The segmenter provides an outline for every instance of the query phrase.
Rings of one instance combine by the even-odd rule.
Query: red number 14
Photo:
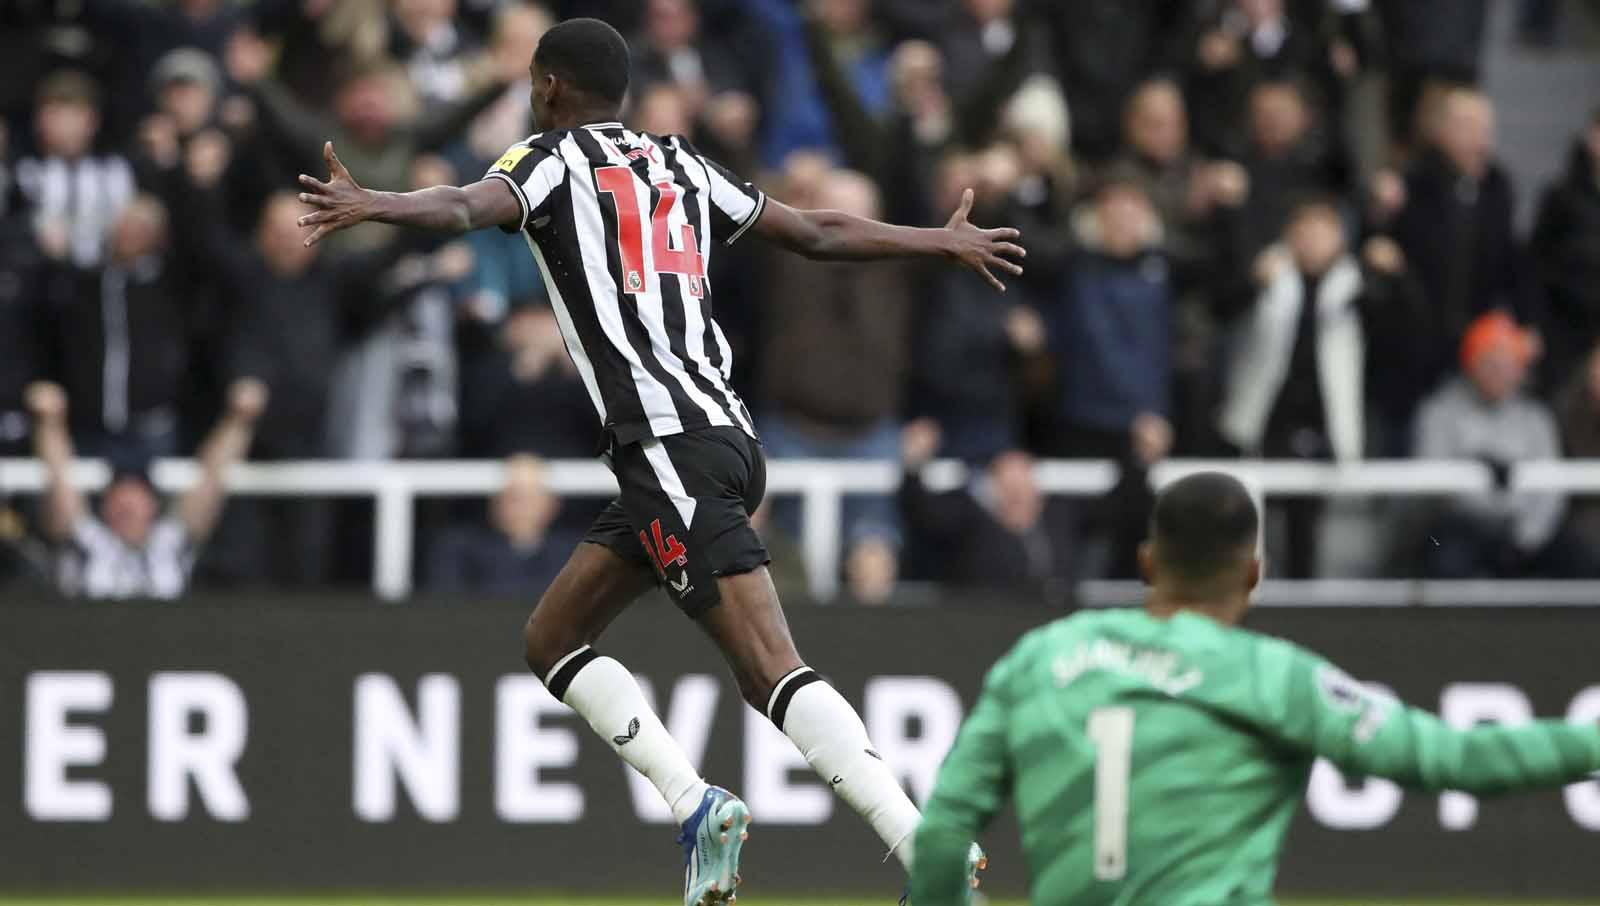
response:
[[[595,169],[595,176],[599,190],[611,196],[617,215],[618,249],[623,272],[624,291],[633,294],[644,292],[642,223],[635,190],[634,173],[629,167],[617,165]],[[691,295],[698,298],[703,295],[704,259],[696,244],[692,226],[686,223],[680,226],[680,249],[670,248],[669,215],[679,199],[678,189],[670,182],[664,181],[654,185],[660,196],[652,214],[651,232],[653,261],[657,273],[681,274],[688,277]]]

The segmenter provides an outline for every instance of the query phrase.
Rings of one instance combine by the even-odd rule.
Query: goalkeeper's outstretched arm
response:
[[[1455,790],[1487,795],[1548,788],[1578,781],[1600,771],[1600,725],[1541,720],[1518,726],[1484,725],[1467,729],[1454,728],[1433,714],[1370,691],[1327,662],[1291,648],[1288,694],[1271,696],[1274,724],[1290,739],[1350,772],[1386,777],[1413,788],[1430,791]]]

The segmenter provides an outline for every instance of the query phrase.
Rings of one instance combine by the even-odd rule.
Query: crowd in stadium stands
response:
[[[1544,185],[1514,185],[1496,158],[1494,106],[1478,88],[1489,0],[259,0],[26,0],[0,8],[0,455],[58,460],[66,449],[110,459],[119,481],[97,506],[17,500],[0,514],[6,574],[70,575],[88,593],[163,592],[188,581],[198,539],[213,534],[192,577],[206,587],[359,584],[367,577],[370,511],[325,500],[235,501],[212,533],[217,501],[187,495],[163,518],[146,473],[152,457],[200,454],[214,470],[254,431],[250,459],[509,457],[509,485],[487,505],[426,504],[418,509],[421,588],[529,597],[550,578],[595,511],[593,500],[558,500],[545,489],[540,459],[592,456],[599,429],[523,240],[491,230],[450,241],[370,223],[306,248],[294,176],[321,173],[325,139],[364,184],[384,191],[475,180],[504,148],[530,133],[528,64],[541,33],[560,16],[599,15],[628,35],[635,55],[627,122],[639,131],[678,133],[783,201],[922,225],[941,224],[966,186],[977,189],[974,222],[1022,228],[1029,267],[1002,296],[965,271],[900,263],[818,263],[745,244],[712,257],[719,319],[736,351],[735,384],[752,403],[769,455],[904,462],[899,495],[846,500],[843,595],[874,604],[911,579],[1065,602],[1073,578],[1132,575],[1151,465],[1166,457],[1243,455],[1330,461],[1409,455],[1487,460],[1500,475],[1519,460],[1600,454],[1600,117],[1564,97],[1576,135],[1566,169]],[[1368,574],[1581,577],[1600,564],[1600,503],[1500,491],[1427,509],[1367,512],[1371,524],[1425,526]],[[1316,576],[1327,506],[1308,497],[1285,500],[1273,515],[1276,574]],[[1115,458],[1124,478],[1107,499],[1069,506],[1040,494],[1034,458]],[[793,500],[758,513],[790,585],[801,587]],[[1554,42],[1554,1],[1530,0],[1519,8],[1520,41]],[[941,455],[974,465],[966,488],[931,491],[921,467]],[[1514,193],[1541,192],[1531,236],[1514,226]],[[77,567],[64,571],[27,537],[65,541]]]

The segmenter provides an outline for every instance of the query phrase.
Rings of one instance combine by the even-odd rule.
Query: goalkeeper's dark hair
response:
[[[612,26],[595,18],[574,18],[559,23],[548,30],[541,38],[534,55],[534,62],[546,72],[555,75],[576,89],[598,100],[614,104],[621,104],[629,84],[629,51],[625,40]]]
[[[1260,526],[1260,518],[1254,498],[1240,480],[1225,473],[1212,471],[1193,474],[1173,482],[1158,495],[1151,519],[1150,534],[1163,567],[1188,580],[1204,581],[1238,565],[1242,556],[1247,558],[1255,552]]]

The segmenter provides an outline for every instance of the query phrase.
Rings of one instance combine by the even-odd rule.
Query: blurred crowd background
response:
[[[735,349],[735,385],[753,406],[769,455],[904,462],[899,495],[846,501],[844,595],[871,604],[906,586],[1009,589],[1058,605],[1077,578],[1130,576],[1147,504],[1145,469],[1167,456],[1258,456],[1320,461],[1415,457],[1486,460],[1501,475],[1517,461],[1600,455],[1600,89],[1594,2],[1539,0],[267,0],[4,0],[0,23],[0,456],[43,458],[54,477],[71,454],[107,458],[116,480],[92,502],[61,485],[0,510],[5,579],[94,596],[179,595],[187,586],[307,589],[369,582],[371,503],[221,499],[220,470],[242,455],[254,460],[507,458],[510,481],[494,500],[418,509],[420,589],[532,597],[553,575],[601,501],[557,498],[544,487],[543,460],[593,455],[599,430],[523,240],[490,230],[451,241],[369,224],[308,250],[296,225],[295,174],[321,174],[326,139],[363,184],[386,191],[476,180],[504,148],[530,133],[528,63],[543,29],[564,16],[598,15],[629,36],[635,58],[625,121],[639,131],[682,134],[783,201],[921,225],[941,225],[965,186],[977,189],[974,222],[1022,228],[1029,266],[1002,296],[966,273],[933,265],[815,263],[747,244],[712,257],[718,317]],[[1600,571],[1598,502],[1502,491],[1419,506],[1285,499],[1271,513],[1273,573],[1290,576],[1585,577]],[[1519,102],[1558,127],[1508,168],[1484,62],[1497,53],[1522,67]],[[1047,501],[1033,479],[1036,458],[1118,459],[1123,481],[1104,501]],[[793,500],[760,511],[781,586],[802,587]],[[169,505],[147,481],[152,457],[196,455],[207,478]],[[921,467],[939,456],[967,460],[973,479],[955,490],[929,489]]]

